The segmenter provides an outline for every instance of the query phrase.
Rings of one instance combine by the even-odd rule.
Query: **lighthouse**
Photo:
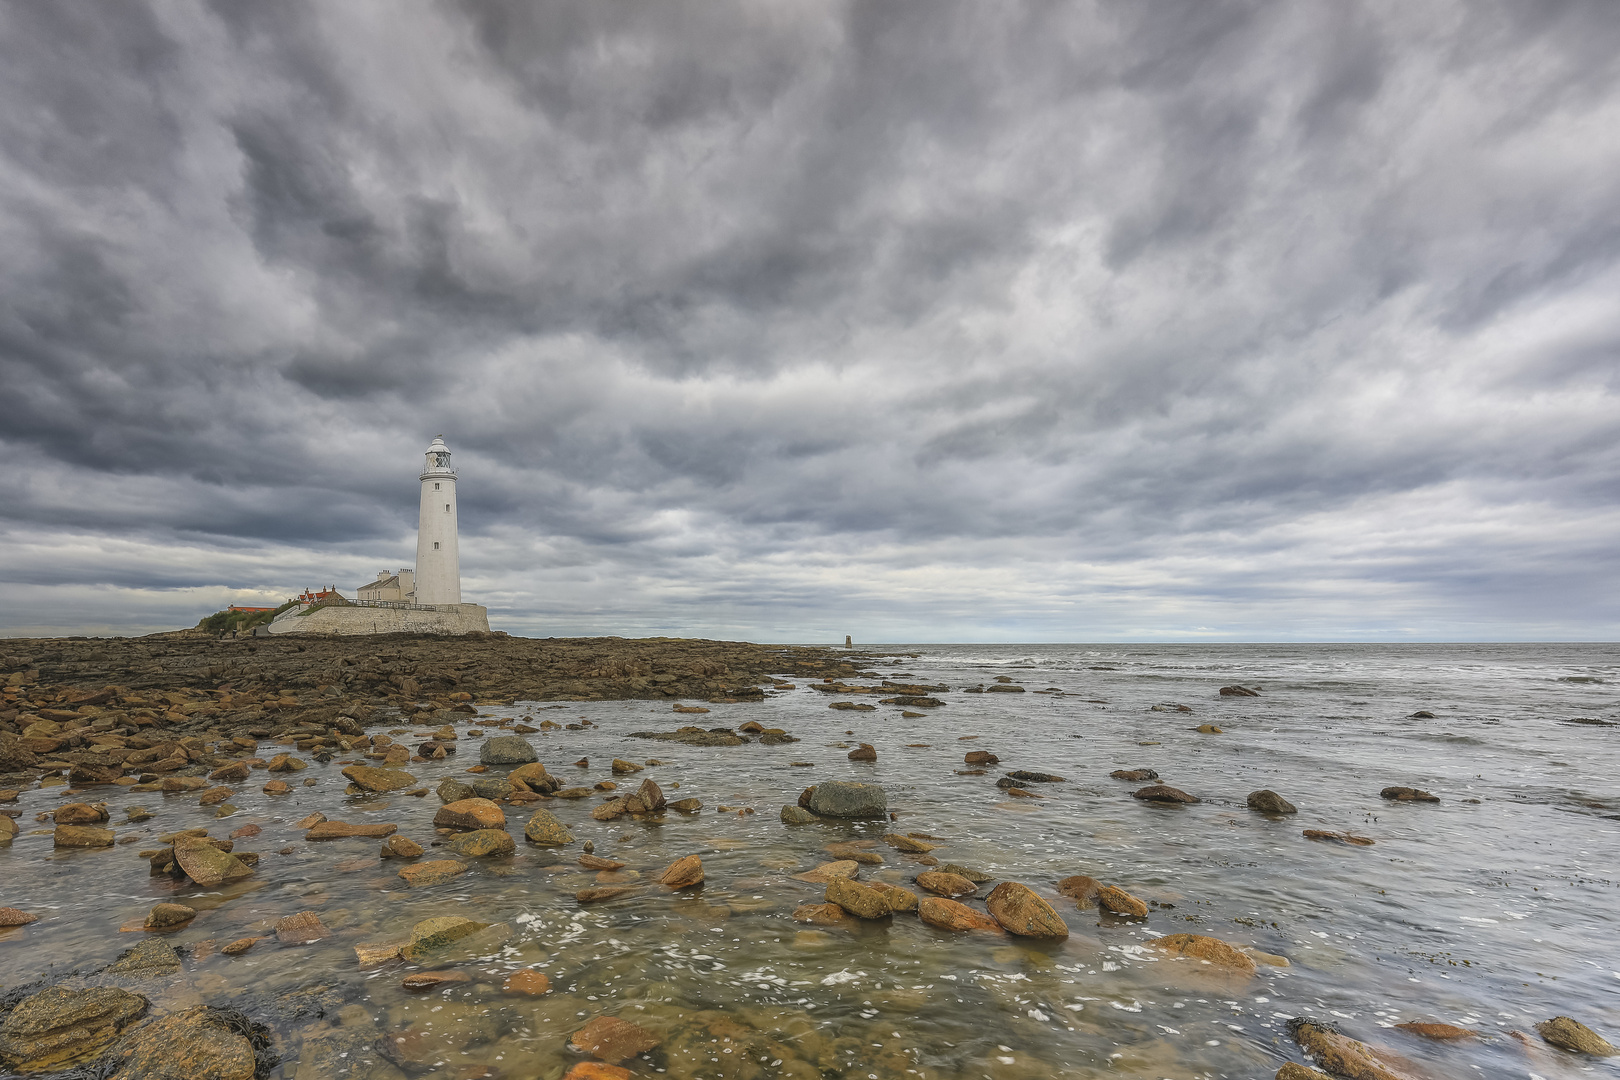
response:
[[[414,602],[419,605],[457,605],[461,603],[459,567],[456,484],[456,474],[450,463],[451,453],[439,434],[426,450],[424,468],[420,476],[421,488]]]

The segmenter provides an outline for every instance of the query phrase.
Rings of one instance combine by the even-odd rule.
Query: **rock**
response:
[[[611,766],[611,771],[616,775],[624,775],[642,771],[643,766],[623,759],[613,758]]]
[[[640,886],[632,884],[621,885],[590,887],[576,891],[575,899],[578,903],[585,904],[605,901],[640,891]]]
[[[20,772],[38,765],[39,758],[36,754],[23,745],[23,740],[10,733],[0,732],[0,773]]]
[[[181,837],[176,839],[174,846],[174,860],[192,881],[203,887],[212,887],[244,879],[252,875],[254,870],[233,856],[220,850],[203,837]]]
[[[1546,1042],[1569,1051],[1600,1057],[1610,1057],[1620,1053],[1613,1045],[1580,1022],[1566,1016],[1559,1016],[1536,1025],[1536,1030]]]
[[[1392,786],[1384,788],[1380,792],[1381,798],[1392,801],[1437,803],[1441,800],[1437,796],[1422,790],[1408,787]]]
[[[201,1006],[157,1019],[132,1030],[108,1056],[108,1063],[118,1063],[112,1080],[252,1080],[258,1067],[258,1050],[269,1048],[269,1029],[253,1023],[237,1010]]]
[[[1287,1022],[1288,1029],[1298,1044],[1330,1074],[1350,1080],[1416,1080],[1416,1071],[1394,1055],[1345,1036],[1328,1025],[1305,1018],[1295,1018]]]
[[[703,805],[699,799],[695,798],[685,798],[668,804],[668,809],[684,813],[696,813],[700,811]]]
[[[1199,803],[1200,799],[1176,788],[1161,784],[1154,784],[1139,789],[1133,793],[1133,797],[1140,800],[1169,803],[1184,804]]]
[[[1218,726],[1212,723],[1206,723],[1197,726],[1196,732],[1206,734],[1221,734],[1225,731]]]
[[[451,880],[466,872],[467,868],[466,864],[455,860],[431,860],[404,866],[397,875],[411,887],[425,887],[440,884]]]
[[[1427,710],[1419,710],[1408,716],[1408,719],[1436,719],[1435,714]]]
[[[470,857],[497,856],[509,855],[515,853],[515,840],[507,831],[500,829],[483,829],[460,834],[452,838],[447,845],[449,850],[459,855]]]
[[[1250,793],[1247,797],[1247,805],[1249,809],[1264,813],[1279,815],[1293,814],[1297,812],[1297,808],[1292,804],[1275,792],[1268,789],[1262,789]]]
[[[795,921],[814,925],[838,925],[846,921],[849,917],[839,905],[831,903],[799,905],[792,913],[792,917]]]
[[[696,855],[690,855],[675,861],[656,879],[659,883],[676,890],[683,889],[702,883],[704,879],[704,872],[700,858]]]
[[[381,847],[380,858],[417,858],[425,852],[422,846],[416,842],[400,835],[390,835]]]
[[[407,975],[401,981],[401,988],[408,991],[422,991],[438,989],[446,985],[471,982],[471,977],[464,972],[453,970],[420,972]]]
[[[872,881],[865,884],[882,894],[887,901],[891,912],[907,912],[916,910],[919,900],[916,894],[899,886],[880,881]]]
[[[1079,907],[1087,909],[1097,902],[1102,886],[1096,879],[1085,875],[1075,875],[1060,880],[1055,887],[1058,893],[1075,899]]]
[[[642,781],[636,792],[626,798],[627,811],[631,813],[648,813],[662,811],[666,805],[665,796],[657,784],[649,778]]]
[[[1345,832],[1315,829],[1305,829],[1302,834],[1307,838],[1315,840],[1335,841],[1347,844],[1361,846],[1371,846],[1375,843],[1372,839]]]
[[[5,815],[0,815],[0,843],[9,843],[18,835],[19,829],[14,819]]]
[[[856,878],[860,864],[852,860],[840,860],[821,864],[809,871],[792,876],[796,880],[816,884],[824,884],[836,877],[850,879]]]
[[[1021,936],[1055,939],[1068,938],[1068,926],[1050,905],[1026,886],[1013,882],[1002,882],[993,889],[985,901],[991,916],[1008,932]]]
[[[369,792],[385,792],[405,789],[414,787],[418,781],[412,774],[400,770],[360,765],[352,765],[342,769],[341,774],[357,787]]]
[[[1146,945],[1171,953],[1196,959],[1244,975],[1253,975],[1257,969],[1253,959],[1233,946],[1216,938],[1193,934],[1179,933],[1148,940]]]
[[[399,959],[400,947],[399,942],[386,942],[382,943],[364,943],[355,945],[354,949],[359,967],[363,970],[373,968]]]
[[[358,824],[328,820],[316,824],[306,834],[305,839],[313,841],[360,837],[379,839],[390,836],[397,831],[397,826],[391,823],[372,823]]]
[[[112,987],[69,989],[58,985],[22,999],[0,1024],[0,1065],[20,1073],[56,1071],[97,1057],[128,1027],[144,1014],[149,1004],[145,996]]]
[[[174,928],[188,923],[196,917],[198,911],[185,905],[170,903],[159,903],[152,908],[144,924],[146,929],[153,930]]]
[[[782,807],[780,817],[782,822],[791,825],[813,823],[820,819],[814,814],[796,805],[789,804]]]
[[[425,959],[435,951],[486,928],[489,924],[481,923],[459,916],[441,916],[424,920],[412,926],[408,943],[398,951],[403,959],[415,963]]]
[[[249,779],[251,769],[246,761],[237,761],[215,770],[209,774],[208,779],[212,781],[243,781]]]
[[[1115,770],[1109,774],[1111,778],[1133,782],[1141,782],[1159,779],[1159,774],[1153,769],[1135,769],[1133,770]]]
[[[30,924],[38,920],[38,916],[27,913],[16,908],[8,907],[0,907],[0,928],[7,928]]]
[[[613,798],[593,808],[591,815],[594,820],[605,821],[612,821],[624,815],[627,811],[626,799],[621,798]]]
[[[1100,907],[1117,914],[1145,918],[1148,914],[1148,907],[1144,902],[1119,888],[1105,885],[1099,888],[1096,895],[1097,902]]]
[[[487,765],[525,764],[538,762],[538,755],[527,739],[519,735],[502,735],[485,740],[480,749],[480,763]]]
[[[267,772],[278,773],[300,771],[308,767],[308,763],[287,753],[280,753],[270,759],[267,765]]]
[[[282,780],[273,780],[266,783],[263,788],[263,792],[268,795],[283,795],[288,794],[291,790],[290,786]]]
[[[1424,1038],[1439,1041],[1453,1041],[1477,1037],[1479,1032],[1454,1025],[1436,1022],[1407,1022],[1394,1025],[1396,1028]]]
[[[1256,697],[1260,696],[1258,691],[1240,686],[1234,685],[1220,688],[1219,693],[1222,696],[1251,697]]]
[[[223,955],[232,956],[238,956],[250,950],[258,941],[258,937],[245,937],[236,940],[222,947],[220,951]]]
[[[1273,1080],[1330,1080],[1325,1073],[1291,1062],[1287,1062],[1280,1066]]]
[[[921,898],[918,905],[918,914],[922,921],[938,928],[954,931],[989,930],[999,931],[1001,927],[996,920],[956,901],[936,896]]]
[[[604,1016],[592,1020],[570,1037],[570,1045],[576,1051],[590,1054],[608,1063],[613,1064],[653,1049],[661,1042],[653,1034],[633,1023],[622,1019]]]
[[[261,826],[254,824],[250,824],[239,827],[231,833],[229,839],[233,840],[244,838],[251,838],[260,835],[263,831]]]
[[[884,835],[883,840],[896,850],[907,854],[923,854],[936,849],[939,845],[932,844],[899,834],[892,833]]]
[[[528,996],[540,996],[549,992],[551,988],[550,978],[544,974],[529,967],[511,973],[503,982],[503,992],[510,994]]]
[[[54,846],[58,848],[100,848],[113,846],[117,837],[113,831],[89,826],[67,825],[57,825],[53,832]]]
[[[601,1062],[579,1062],[572,1067],[562,1080],[634,1080],[634,1074],[623,1068]]]
[[[331,933],[324,925],[314,911],[303,911],[282,918],[276,923],[275,932],[278,943],[284,945],[298,945],[309,944],[330,937]]]
[[[889,897],[882,891],[843,877],[834,877],[827,881],[824,899],[829,903],[835,904],[849,914],[865,919],[877,919],[889,915],[892,910]]]
[[[861,743],[857,748],[850,751],[848,755],[849,760],[856,761],[877,761],[877,754],[874,747],[870,744]]]
[[[980,750],[967,752],[963,759],[966,764],[975,765],[998,764],[1000,760],[998,756],[988,751]]]
[[[442,780],[435,790],[442,803],[451,803],[475,797],[476,793],[469,784],[459,779],[453,777]]]
[[[467,798],[445,804],[439,808],[433,820],[433,825],[466,830],[504,828],[506,821],[503,810],[492,801],[482,798]]]
[[[108,821],[109,815],[104,804],[95,805],[83,803],[69,803],[58,807],[51,818],[58,825],[92,825]]]
[[[965,896],[976,893],[978,886],[972,881],[962,876],[947,872],[937,871],[931,871],[918,874],[916,882],[919,887],[938,896],[951,897]]]
[[[810,790],[810,805],[806,808],[819,816],[851,819],[886,818],[888,811],[885,791],[880,785],[837,781],[820,783]]]
[[[181,962],[178,953],[164,941],[149,937],[123,953],[106,969],[107,973],[137,977],[152,977],[172,974],[180,970]]]
[[[996,880],[995,876],[979,870],[952,863],[942,864],[937,869],[941,872],[953,874],[964,878],[976,884],[984,884]]]
[[[1011,779],[1028,783],[1062,783],[1067,782],[1065,778],[1052,774],[1022,770],[1014,770],[1005,774]]]
[[[542,846],[561,846],[574,842],[574,838],[561,821],[548,811],[538,808],[525,826],[524,835],[529,842]]]
[[[161,790],[167,793],[181,793],[206,789],[209,785],[207,781],[200,777],[188,776],[171,776],[165,778],[161,784]]]
[[[308,830],[319,824],[328,820],[326,816],[322,813],[317,812],[308,815],[295,822],[292,827],[299,830]]]

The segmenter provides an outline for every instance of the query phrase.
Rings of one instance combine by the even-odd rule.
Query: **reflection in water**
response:
[[[100,968],[143,934],[117,932],[161,900],[183,901],[201,914],[164,938],[187,957],[182,974],[138,981],[161,1012],[203,1003],[236,1006],[275,1029],[283,1077],[558,1077],[581,1059],[568,1038],[595,1017],[620,1016],[652,1034],[658,1046],[621,1062],[635,1074],[677,1077],[1258,1077],[1299,1056],[1285,1021],[1310,1014],[1444,1075],[1573,1075],[1578,1062],[1507,1036],[1562,1013],[1614,1034],[1616,989],[1617,729],[1565,724],[1572,717],[1613,717],[1620,664],[1612,648],[1589,646],[932,646],[879,669],[950,686],[945,705],[909,719],[894,705],[867,712],[829,710],[827,697],[802,686],[755,705],[713,705],[706,726],[780,725],[802,741],[779,746],[698,747],[630,739],[627,733],[691,721],[650,702],[591,702],[543,712],[519,705],[492,715],[591,719],[595,727],[530,735],[547,767],[571,785],[607,780],[610,759],[662,760],[645,770],[671,798],[701,798],[701,814],[594,821],[598,798],[545,801],[577,840],[565,848],[536,848],[520,839],[530,808],[505,807],[517,854],[468,860],[470,871],[442,885],[408,889],[375,838],[308,842],[292,823],[315,811],[350,823],[387,822],[443,859],[434,795],[346,796],[337,761],[302,772],[318,782],[277,799],[262,795],[263,773],[240,785],[234,815],[219,821],[195,797],[99,789],[127,846],[59,853],[33,816],[62,802],[60,786],[25,792],[20,836],[0,853],[6,903],[44,917],[0,936],[6,986]],[[883,859],[860,867],[860,878],[904,886],[937,861],[1028,884],[1054,903],[1072,933],[1059,943],[933,929],[913,915],[815,926],[793,921],[795,907],[821,901],[824,886],[793,880],[856,840]],[[138,852],[178,828],[209,827],[220,837],[247,823],[264,831],[237,844],[264,857],[254,878],[212,890],[151,874]],[[896,822],[784,824],[777,814],[807,784],[831,778],[883,783]],[[443,915],[487,924],[418,962],[362,966],[355,948],[404,944],[416,923]],[[1156,935],[1204,933],[1251,950],[1259,970],[1247,979],[1143,946]],[[1053,886],[1079,873],[1119,886],[1151,905],[1146,920],[1079,909]],[[316,912],[330,936],[294,947],[267,935],[236,957],[219,950],[300,911]],[[1204,801],[1188,806],[1142,803],[1110,771],[1141,767]],[[429,788],[474,764],[478,741],[461,722],[461,754],[408,768]],[[1463,1043],[1434,1044],[1392,1026],[1408,1020],[1439,1020],[1482,1032]],[[677,894],[653,882],[672,860],[699,854],[707,880]],[[1040,798],[1011,798],[994,781],[1014,768],[1057,773],[1067,782],[1028,785]],[[1287,819],[1248,811],[1247,792],[1272,788],[1300,808]],[[888,832],[927,833],[935,852],[908,856],[880,840]],[[1440,804],[1390,804],[1377,794],[1391,784],[1432,790]],[[430,970],[465,974],[426,992],[403,989],[404,975]],[[1305,828],[1367,835],[1371,848],[1306,841]],[[610,883],[632,886],[627,895],[582,907],[574,893]],[[522,994],[508,977],[529,969],[549,977],[549,993]],[[585,840],[624,870],[587,870],[576,862]],[[965,693],[1000,676],[1016,679],[1026,693]],[[962,761],[971,748],[1000,757],[977,776]],[[1258,698],[1220,698],[1219,686],[1261,686]],[[860,741],[877,748],[875,763],[847,760]],[[132,806],[153,810],[150,821],[125,822]]]

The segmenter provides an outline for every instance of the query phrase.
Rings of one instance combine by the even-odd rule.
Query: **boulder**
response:
[[[951,897],[965,896],[976,893],[978,886],[967,878],[948,872],[931,871],[918,874],[916,882],[919,887],[938,896]]]
[[[1307,829],[1302,831],[1304,837],[1315,840],[1332,841],[1359,846],[1372,846],[1375,842],[1369,838],[1346,832],[1316,829]]]
[[[95,848],[112,847],[116,840],[116,835],[113,831],[90,826],[68,825],[57,825],[53,832],[53,843],[56,848]]]
[[[1156,949],[1191,958],[1246,976],[1256,973],[1256,964],[1250,957],[1233,946],[1216,938],[1188,933],[1179,933],[1148,940],[1145,944]]]
[[[1437,1041],[1457,1041],[1477,1037],[1480,1032],[1445,1023],[1416,1021],[1396,1024],[1394,1028],[1425,1038]]]
[[[890,897],[883,891],[843,877],[834,877],[827,881],[824,899],[829,903],[835,904],[849,914],[865,919],[877,919],[889,915],[892,910]]]
[[[0,907],[0,928],[7,928],[30,924],[38,920],[38,916],[10,907]]]
[[[399,870],[398,877],[412,887],[425,887],[439,884],[452,880],[467,871],[467,864],[454,860],[429,860],[408,865]]]
[[[1247,805],[1249,809],[1268,814],[1280,815],[1293,814],[1297,812],[1297,808],[1277,793],[1268,789],[1262,789],[1250,793],[1247,797]]]
[[[1219,688],[1219,694],[1223,696],[1246,697],[1256,697],[1260,696],[1259,691],[1237,685],[1232,685]]]
[[[923,897],[918,903],[918,916],[926,923],[941,929],[956,931],[987,930],[1000,931],[1000,924],[994,919],[959,902],[938,896]]]
[[[886,818],[888,811],[885,791],[880,785],[839,781],[828,781],[811,788],[808,809],[819,816],[852,819]]]
[[[935,849],[939,846],[900,834],[891,833],[884,836],[884,841],[899,852],[910,854],[925,854]]]
[[[569,1045],[577,1052],[590,1054],[602,1061],[613,1064],[653,1049],[659,1045],[660,1040],[650,1032],[627,1020],[605,1016],[596,1018],[572,1034]]]
[[[1176,804],[1189,804],[1201,802],[1199,798],[1171,786],[1160,784],[1154,784],[1139,789],[1133,793],[1133,797],[1139,800]]]
[[[1069,932],[1066,924],[1050,905],[1026,886],[1013,882],[1002,882],[993,889],[985,901],[990,914],[1005,930],[1016,935],[1039,938],[1060,939],[1067,938]]]
[[[1090,876],[1076,875],[1061,879],[1056,886],[1057,893],[1076,899],[1078,907],[1089,908],[1096,903],[1102,886],[1100,882]]]
[[[442,916],[425,920],[414,925],[410,931],[408,943],[400,949],[400,957],[413,963],[423,960],[435,951],[486,928],[489,924],[481,923],[459,916]]]
[[[848,759],[854,761],[877,761],[877,754],[874,747],[870,744],[862,743],[856,748],[850,751],[848,755]]]
[[[792,911],[792,918],[797,922],[815,925],[837,925],[846,921],[849,917],[839,905],[829,903],[800,905]]]
[[[547,810],[538,809],[525,825],[524,834],[529,842],[542,846],[562,846],[573,842],[574,838],[560,820]]]
[[[57,986],[23,998],[0,1024],[0,1065],[19,1073],[57,1071],[97,1057],[127,1028],[140,1018],[148,1008],[148,1000],[139,994],[111,987],[73,989]]]
[[[343,769],[341,774],[355,786],[368,792],[387,792],[414,787],[417,783],[416,778],[410,773],[395,769],[358,765],[351,765]]]
[[[212,887],[244,879],[253,874],[253,869],[232,855],[222,851],[205,837],[178,837],[174,845],[174,860],[192,881],[201,886]]]
[[[1146,769],[1125,770],[1115,770],[1109,774],[1111,778],[1132,782],[1141,782],[1159,779],[1159,775],[1155,770]]]
[[[645,813],[661,811],[666,807],[665,796],[657,784],[649,778],[642,781],[636,792],[626,798],[626,810],[631,813]]]
[[[907,912],[916,910],[919,900],[916,894],[899,886],[880,881],[871,881],[866,883],[871,888],[882,894],[887,901],[891,912]]]
[[[1285,1062],[1278,1070],[1273,1080],[1329,1080],[1326,1074],[1311,1068],[1291,1062]]]
[[[1067,782],[1065,778],[1053,774],[1024,770],[1013,770],[1005,774],[1011,779],[1028,783],[1060,783]]]
[[[813,823],[820,819],[814,814],[796,805],[789,804],[782,807],[780,817],[782,822],[791,825]]]
[[[171,903],[159,903],[151,909],[143,927],[149,930],[158,930],[175,928],[188,923],[196,917],[198,911],[186,905]]]
[[[306,834],[305,839],[313,841],[360,837],[379,839],[392,835],[397,830],[397,826],[391,823],[370,823],[356,824],[339,821],[327,820],[315,824]]]
[[[250,768],[246,761],[236,761],[219,768],[209,774],[208,779],[212,781],[242,781],[248,779],[250,772]]]
[[[700,800],[696,798],[685,798],[667,804],[669,809],[684,813],[698,813],[702,808],[702,804]]]
[[[330,937],[331,933],[324,925],[314,911],[303,911],[282,918],[276,923],[275,932],[278,943],[284,945],[299,945],[308,944]]]
[[[704,872],[700,858],[696,855],[690,855],[674,861],[657,879],[658,883],[677,890],[694,886],[704,882]]]
[[[519,735],[501,735],[485,740],[480,749],[480,763],[488,765],[519,765],[538,762],[538,755],[527,739]]]
[[[451,777],[442,781],[435,790],[442,803],[451,803],[475,797],[475,793],[469,784],[457,778]]]
[[[487,799],[474,797],[451,802],[440,807],[433,820],[433,825],[467,830],[497,828],[504,828],[506,823],[504,813],[498,805]]]
[[[1610,1057],[1620,1053],[1613,1045],[1580,1022],[1566,1016],[1559,1016],[1536,1025],[1536,1030],[1546,1042],[1566,1050],[1601,1057]]]
[[[423,854],[424,850],[420,844],[403,836],[397,835],[390,835],[381,847],[380,858],[417,858]]]
[[[623,759],[613,758],[611,765],[611,771],[616,775],[624,775],[642,771],[643,766]]]
[[[58,807],[51,817],[56,825],[93,825],[108,821],[109,815],[104,804],[68,803]]]
[[[37,754],[25,747],[21,738],[10,733],[0,732],[0,773],[20,772],[35,767],[39,760]]]
[[[964,763],[972,765],[988,765],[998,764],[1000,760],[998,756],[991,752],[982,750],[975,750],[967,753],[964,757]]]
[[[1416,1080],[1417,1071],[1394,1055],[1341,1034],[1329,1025],[1305,1018],[1295,1018],[1287,1022],[1289,1031],[1299,1045],[1329,1074],[1351,1080]]]
[[[257,1052],[269,1046],[269,1031],[262,1025],[253,1024],[238,1010],[201,1006],[148,1022],[130,1032],[108,1056],[108,1063],[118,1063],[112,1080],[252,1080],[259,1065]]]
[[[1437,803],[1441,800],[1429,792],[1414,788],[1398,786],[1385,787],[1380,792],[1380,797],[1386,800],[1395,801]]]
[[[181,962],[178,953],[167,943],[155,938],[148,938],[123,953],[106,969],[108,973],[138,978],[172,975],[180,970]]]
[[[936,868],[941,872],[953,874],[964,878],[976,884],[985,884],[996,880],[995,876],[979,870],[952,863],[946,863]]]
[[[462,833],[452,838],[447,845],[448,849],[456,854],[469,857],[496,856],[509,855],[515,853],[515,840],[507,831],[500,829],[483,829]]]
[[[1102,908],[1115,913],[1135,917],[1147,917],[1149,908],[1144,902],[1121,889],[1115,886],[1105,885],[1098,888],[1096,895],[1097,904]]]
[[[840,860],[821,864],[806,872],[792,876],[796,880],[816,884],[825,884],[834,878],[854,879],[858,872],[859,864],[852,860]]]
[[[542,996],[550,991],[551,985],[549,977],[542,973],[531,968],[524,968],[507,975],[502,988],[505,993],[524,996]]]

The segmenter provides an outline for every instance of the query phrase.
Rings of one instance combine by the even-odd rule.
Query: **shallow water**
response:
[[[623,1015],[663,1038],[657,1051],[624,1063],[638,1074],[678,1077],[1262,1077],[1297,1055],[1284,1021],[1309,1014],[1408,1057],[1438,1076],[1620,1076],[1620,1065],[1522,1046],[1506,1033],[1567,1013],[1615,1041],[1620,1034],[1620,728],[1568,725],[1572,717],[1620,719],[1620,653],[1614,646],[1188,646],[900,646],[872,670],[952,687],[924,718],[836,710],[808,686],[692,718],[647,701],[488,709],[492,715],[593,721],[597,727],[529,736],[547,767],[572,784],[607,779],[612,757],[644,761],[669,798],[700,797],[703,813],[601,823],[588,817],[596,799],[544,803],[583,841],[649,879],[678,856],[701,854],[706,884],[676,895],[652,884],[633,896],[581,908],[573,893],[598,879],[574,863],[580,848],[535,849],[520,839],[530,808],[506,808],[518,855],[472,861],[472,871],[447,885],[407,890],[372,839],[306,843],[290,823],[316,810],[343,821],[387,821],[427,845],[437,797],[346,797],[337,760],[288,778],[318,782],[281,799],[262,795],[263,773],[240,786],[236,815],[219,821],[192,796],[103,790],[119,833],[142,839],[107,851],[55,852],[33,815],[61,803],[60,787],[25,792],[22,836],[0,855],[0,903],[42,914],[41,922],[0,935],[5,986],[103,965],[144,935],[117,930],[166,898],[204,910],[168,940],[183,952],[210,941],[177,977],[140,986],[161,1007],[235,1003],[277,1030],[281,1077],[558,1077],[576,1060],[566,1037],[595,1015]],[[1062,944],[933,930],[908,914],[849,928],[804,927],[790,913],[822,892],[789,876],[831,859],[823,845],[894,830],[941,838],[937,857],[1026,883],[1053,901],[1072,931]],[[237,847],[265,854],[256,877],[224,891],[174,886],[135,855],[163,832],[208,825],[220,837],[249,822],[265,830]],[[418,920],[449,913],[507,926],[434,959],[473,978],[427,995],[400,989],[410,964],[360,970],[353,945],[399,938]],[[806,785],[831,778],[882,782],[897,823],[784,825],[777,814]],[[1143,950],[1143,940],[1174,931],[1203,933],[1289,959],[1243,982]],[[632,730],[738,725],[754,718],[800,737],[794,745],[703,748],[631,739]],[[1141,922],[1079,910],[1051,887],[1070,874],[1089,874],[1159,905]],[[317,911],[334,936],[309,947],[261,943],[235,959],[216,949],[300,909]],[[1171,809],[1139,803],[1109,771],[1144,766],[1205,802]],[[1036,786],[1045,799],[1008,799],[993,786],[999,769],[1058,772],[1069,782]],[[1479,1040],[1429,1044],[1390,1025],[1432,1019],[1480,1030]],[[409,769],[429,787],[475,763],[478,740],[463,735],[458,756]],[[503,995],[504,975],[523,966],[549,974],[554,991],[537,999]],[[1296,803],[1299,815],[1274,820],[1245,809],[1246,793],[1265,786]],[[906,885],[925,866],[878,843],[886,864],[860,874]],[[1310,842],[1301,829],[1350,830],[1377,841],[1369,848]],[[1387,804],[1377,791],[1395,784],[1437,793],[1439,805]],[[1002,762],[983,777],[957,775],[967,750],[992,749]],[[1031,693],[967,694],[962,690],[1007,675]],[[1263,688],[1260,698],[1219,698],[1218,687],[1236,682]],[[875,764],[846,760],[856,740],[877,746]],[[135,804],[155,811],[148,823],[120,825]],[[406,1070],[375,1052],[389,1038]],[[1155,704],[1188,704],[1193,713],[1151,711]]]

